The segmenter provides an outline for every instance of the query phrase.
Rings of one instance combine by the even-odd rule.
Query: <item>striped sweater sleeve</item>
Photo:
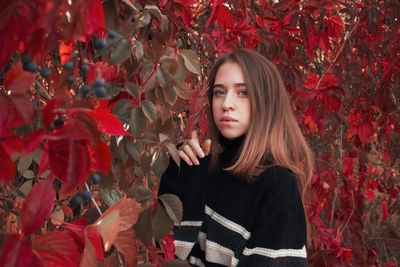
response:
[[[307,266],[306,243],[306,225],[304,211],[301,198],[298,189],[296,179],[292,173],[282,168],[274,169],[275,174],[268,184],[264,196],[265,200],[261,201],[257,218],[251,230],[251,237],[246,243],[237,266]]]

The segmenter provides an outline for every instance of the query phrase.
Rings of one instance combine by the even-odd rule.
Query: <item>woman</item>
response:
[[[183,161],[180,169],[172,162],[162,178],[158,194],[170,193],[175,194],[182,200],[184,210],[182,223],[174,228],[174,234],[177,257],[195,266],[305,266],[307,262],[306,255],[306,222],[302,200],[312,173],[312,157],[311,152],[298,126],[281,78],[275,66],[260,54],[246,49],[239,49],[218,59],[209,76],[209,99],[211,104],[209,133],[210,138],[201,145],[195,134],[179,148],[179,155]]]

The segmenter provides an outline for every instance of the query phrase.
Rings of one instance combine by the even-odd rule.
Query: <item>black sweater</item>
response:
[[[295,176],[288,170],[281,167],[272,167],[263,172],[254,182],[250,183],[240,180],[230,173],[221,169],[230,165],[243,139],[240,138],[232,141],[224,140],[225,151],[219,155],[221,170],[213,173],[208,173],[210,155],[200,160],[200,166],[189,166],[184,162],[179,170],[176,164],[172,161],[162,177],[158,195],[169,193],[177,195],[183,203],[183,219],[180,225],[176,225],[174,229],[176,256],[182,260],[186,260],[194,266],[306,266],[306,227],[304,211]]]

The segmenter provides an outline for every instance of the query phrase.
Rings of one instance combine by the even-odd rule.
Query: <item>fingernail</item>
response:
[[[200,155],[201,158],[205,157],[205,155],[201,150]]]
[[[198,165],[200,164],[198,160],[196,160],[195,164]]]

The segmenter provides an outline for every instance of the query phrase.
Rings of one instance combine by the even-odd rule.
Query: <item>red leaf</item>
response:
[[[52,183],[52,179],[49,178],[44,181],[32,187],[22,206],[21,211],[20,220],[21,218],[21,229],[24,235],[28,236],[39,230],[47,219],[49,218],[55,197],[55,191]]]
[[[86,241],[87,243],[89,239],[89,241],[93,247],[95,251],[98,258],[102,260],[104,259],[103,249],[102,246],[101,242],[100,235],[97,231],[94,230],[89,227],[86,227],[85,230],[85,234],[87,238]]]
[[[73,237],[69,234],[61,231],[55,230],[56,231],[46,233],[42,235],[38,235],[33,238],[32,243],[33,248],[40,256],[39,260],[46,266],[66,266],[64,267],[76,266],[79,264],[80,254],[77,246],[75,242]]]
[[[19,115],[15,106],[11,101],[4,96],[0,94],[0,138],[3,134],[3,132],[8,130],[23,123],[23,118]]]
[[[217,18],[218,24],[222,26],[227,28],[232,29],[234,24],[235,24],[235,20],[230,10],[224,5],[220,5],[218,9],[218,16]]]
[[[111,168],[112,160],[112,155],[106,143],[102,141],[100,141],[96,146],[93,152],[95,157],[91,157],[92,161],[91,162],[91,169],[96,170],[100,170],[107,174]]]
[[[358,130],[358,134],[360,138],[361,142],[365,143],[366,142],[367,142],[370,137],[374,134],[374,129],[371,123],[369,122],[367,122],[359,126]]]
[[[173,259],[175,258],[175,249],[174,240],[172,236],[166,236],[160,240],[160,243],[164,253],[164,260]]]
[[[330,113],[334,111],[337,112],[340,107],[341,103],[339,98],[334,95],[331,95],[327,93],[323,93],[322,95],[323,101],[324,106],[328,113]]]
[[[24,155],[27,155],[33,152],[39,145],[42,141],[44,137],[44,130],[42,129],[40,129],[30,133],[29,136],[25,139],[24,144],[25,152],[24,150]]]
[[[61,65],[64,65],[66,62],[71,60],[71,57],[73,49],[73,43],[71,42],[62,41],[60,44],[59,49],[59,53],[61,60]]]
[[[191,21],[193,17],[193,14],[190,8],[186,7],[187,6],[182,6],[182,19],[184,24],[188,27],[192,26],[191,25]]]
[[[139,242],[137,238],[135,237],[133,229],[126,229],[128,230],[119,232],[114,242],[114,245],[118,252],[124,255],[125,258],[128,266],[135,266],[137,262],[137,258],[139,253]]]
[[[382,208],[382,216],[381,221],[382,223],[385,222],[385,221],[388,217],[388,211],[386,203],[381,202],[383,203],[381,204]]]
[[[11,158],[10,155],[5,152],[0,142],[0,166],[2,166],[0,169],[0,182],[7,182],[5,183],[12,181],[15,177],[15,167],[14,163]]]
[[[99,108],[96,108],[92,111],[80,111],[87,114],[91,116],[92,118],[98,122],[98,129],[103,132],[108,134],[115,135],[123,135],[132,136],[132,134],[131,134],[125,130],[123,125],[121,121],[114,115],[109,112],[108,110]]]
[[[207,21],[205,26],[205,30],[207,30],[208,26],[212,23],[217,19],[219,6],[222,4],[222,0],[215,0],[213,4],[213,9],[209,19]]]
[[[99,261],[97,257],[95,248],[94,247],[88,237],[85,234],[85,247],[81,258],[80,265],[80,266],[95,267],[99,266]]]
[[[104,23],[105,19],[104,12],[102,5],[102,1],[98,0],[91,0],[87,2],[87,6],[86,13],[87,11],[86,24],[86,33],[87,35],[91,35],[95,34],[100,35],[101,31],[105,29]]]
[[[321,33],[319,36],[319,45],[323,51],[327,54],[328,54],[330,45],[329,44],[329,38],[325,33]]]
[[[30,89],[34,82],[35,76],[35,74],[30,72],[24,71],[22,68],[22,64],[23,63],[19,62],[7,73],[4,83],[6,90],[10,90],[13,94],[23,94]]]
[[[68,140],[63,139],[63,140],[48,140],[49,154],[49,158],[50,168],[55,175],[62,181],[64,182],[64,186],[62,189],[62,194],[71,193],[77,186],[81,186],[89,175],[90,163],[89,153],[86,145],[86,141]]]
[[[61,101],[62,100],[58,98],[54,98],[50,100],[42,110],[42,121],[45,127],[49,127],[53,122],[56,116],[56,114],[54,111],[54,109],[58,106]]]
[[[19,235],[15,234],[10,236],[9,236],[3,246],[2,250],[2,254],[0,260],[0,266],[5,266],[22,267],[31,266],[32,258],[32,250],[31,245],[29,241],[24,239],[21,240]]]

